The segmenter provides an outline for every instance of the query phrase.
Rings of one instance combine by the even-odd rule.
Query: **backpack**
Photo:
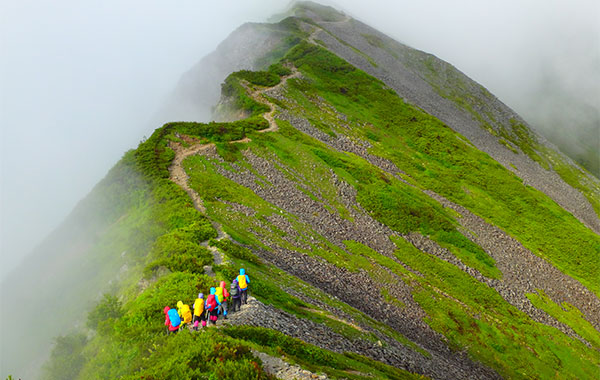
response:
[[[204,311],[204,300],[202,299],[196,299],[194,307],[194,314],[199,317],[203,315],[202,314]]]
[[[180,325],[181,321],[179,315],[175,309],[171,309],[168,311],[168,315],[171,325],[174,327],[176,327]]]
[[[217,305],[217,303],[215,299],[215,296],[216,295],[212,294],[208,296],[206,302],[206,308],[207,310],[212,311]]]
[[[217,287],[215,292],[215,296],[218,297],[219,302],[223,302],[224,299],[223,294],[223,288],[219,287]]]
[[[192,319],[192,316],[191,311],[189,305],[184,304],[181,309],[182,313],[183,321],[185,323],[190,323]]]
[[[241,290],[245,290],[247,287],[246,276],[244,275],[239,275],[237,278],[239,287]]]
[[[235,284],[232,284],[231,287],[230,291],[230,295],[234,298],[238,298],[237,297],[239,293],[238,288]]]

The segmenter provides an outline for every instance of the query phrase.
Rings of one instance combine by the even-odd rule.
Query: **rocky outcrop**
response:
[[[462,353],[454,354],[461,357],[465,366],[457,367],[455,361],[433,353],[431,358],[426,358],[419,353],[404,346],[395,340],[389,339],[382,341],[369,341],[361,339],[351,340],[333,331],[326,326],[306,319],[302,319],[274,307],[266,305],[250,296],[247,305],[243,305],[241,311],[231,314],[228,319],[217,323],[224,325],[247,325],[271,328],[325,349],[340,353],[349,352],[357,353],[399,368],[405,369],[411,372],[420,373],[435,379],[480,379],[501,378],[490,370],[474,363],[467,365],[469,359]],[[288,367],[283,363],[282,368]],[[281,364],[278,360],[276,364]]]

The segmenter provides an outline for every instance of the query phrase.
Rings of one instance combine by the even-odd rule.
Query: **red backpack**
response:
[[[206,302],[207,306],[207,310],[212,311],[217,305],[217,303],[215,299],[215,295],[213,294],[212,294],[208,296]]]

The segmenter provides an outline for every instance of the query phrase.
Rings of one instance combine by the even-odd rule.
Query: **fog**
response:
[[[238,26],[247,21],[263,21],[286,7],[287,2],[272,0],[232,0],[225,2],[198,0],[163,1],[115,0],[28,0],[14,1],[2,0],[0,34],[1,38],[0,105],[1,144],[0,209],[1,277],[9,271],[67,215],[74,206],[105,174],[127,149],[135,147],[141,138],[160,125],[151,122],[183,74]],[[338,0],[335,6],[402,42],[446,60],[483,85],[526,118],[543,127],[566,115],[573,130],[597,116],[600,105],[600,9],[596,1],[510,0],[499,2],[426,0],[422,1]],[[580,112],[572,114],[579,106],[591,110],[582,121]]]

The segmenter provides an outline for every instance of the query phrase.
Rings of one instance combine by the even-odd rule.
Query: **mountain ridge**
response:
[[[378,377],[401,378],[418,374],[439,378],[548,377],[557,371],[569,377],[589,377],[598,365],[598,294],[597,279],[598,236],[538,190],[524,185],[510,165],[500,165],[440,120],[402,100],[402,92],[367,72],[382,65],[364,51],[315,28],[314,23],[330,18],[339,23],[355,23],[346,16],[312,4],[300,4],[300,9],[313,14],[313,18],[293,17],[283,21],[294,44],[264,72],[239,71],[228,76],[222,88],[224,97],[248,118],[227,123],[168,123],[118,163],[138,178],[125,184],[117,174],[100,193],[106,195],[107,234],[135,249],[118,250],[121,279],[115,291],[123,303],[123,315],[104,319],[81,349],[63,357],[54,355],[51,364],[78,359],[79,378],[155,376],[161,378],[193,369],[175,363],[164,349],[180,343],[221,341],[244,352],[241,357],[221,357],[230,365],[255,374],[247,344],[257,344],[261,350],[275,349],[333,377],[350,377],[360,364],[332,359],[340,368],[298,354],[285,350],[285,337],[266,330],[242,326],[206,334],[180,334],[172,339],[161,336],[160,313],[165,304],[194,295],[217,279],[231,280],[236,264],[248,268],[261,306],[289,322],[266,321],[258,326],[277,328],[294,337],[293,324],[309,326],[295,337],[338,353],[350,350],[405,370],[396,372],[368,361]],[[325,48],[327,41],[350,56],[348,61]],[[580,245],[572,258],[559,252],[570,243]],[[205,246],[216,248],[227,260],[219,263]],[[199,154],[178,158],[178,148]],[[309,333],[315,329],[324,331],[325,341]],[[540,231],[558,234],[546,243]],[[138,346],[150,351],[145,356],[136,351]],[[546,173],[537,161],[527,155],[531,162]],[[537,149],[529,152],[544,162]],[[461,117],[472,114],[466,106]],[[345,356],[361,362],[360,356]]]

